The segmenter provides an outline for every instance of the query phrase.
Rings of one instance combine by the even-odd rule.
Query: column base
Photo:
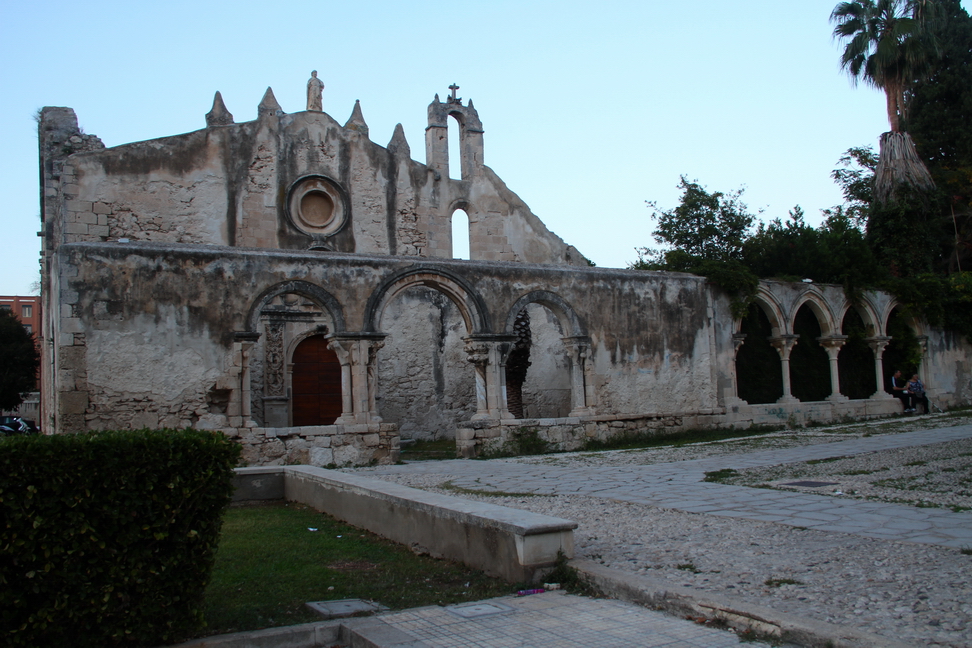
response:
[[[791,395],[785,395],[776,401],[777,404],[791,404],[798,403],[801,401],[795,397]]]
[[[832,394],[828,396],[825,400],[832,402],[845,402],[851,400],[846,396],[842,394],[838,393],[836,394]]]

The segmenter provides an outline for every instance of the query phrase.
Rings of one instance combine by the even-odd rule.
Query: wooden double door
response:
[[[332,425],[342,412],[341,367],[335,352],[328,348],[326,339],[320,335],[315,335],[300,342],[294,352],[292,362],[293,367],[291,383],[293,426]]]

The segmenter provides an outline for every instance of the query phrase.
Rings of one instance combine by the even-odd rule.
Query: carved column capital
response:
[[[831,358],[836,358],[840,350],[850,337],[846,335],[833,335],[831,336],[824,336],[816,338],[819,343],[825,350]]]
[[[877,359],[881,358],[886,347],[892,339],[890,336],[873,336],[864,340],[874,352]]]
[[[782,360],[788,360],[790,354],[793,348],[797,343],[800,336],[795,334],[788,334],[768,338],[770,343],[778,352]]]

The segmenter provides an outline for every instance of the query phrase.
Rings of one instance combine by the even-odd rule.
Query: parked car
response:
[[[25,435],[38,434],[38,430],[34,421],[25,419],[21,417],[11,416],[0,416],[0,433],[7,435],[20,434]]]

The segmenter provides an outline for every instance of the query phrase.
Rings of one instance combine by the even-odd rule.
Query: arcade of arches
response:
[[[883,398],[891,392],[890,377],[897,369],[907,376],[924,373],[921,360],[926,350],[927,336],[920,336],[915,329],[917,323],[904,317],[899,308],[894,307],[882,317],[875,317],[877,309],[843,303],[843,316],[835,316],[824,301],[811,293],[797,308],[795,313],[785,313],[781,304],[773,302],[764,295],[757,299],[739,324],[739,332],[735,334],[736,355],[735,362],[738,397],[750,405],[783,402],[837,401],[854,399]]]

